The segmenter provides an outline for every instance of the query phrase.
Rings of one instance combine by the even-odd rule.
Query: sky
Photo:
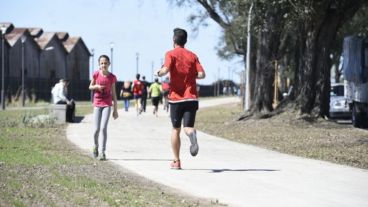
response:
[[[103,54],[111,56],[110,42],[113,44],[112,70],[119,81],[134,79],[137,68],[137,53],[139,54],[138,65],[138,72],[146,77],[148,81],[152,81],[152,71],[156,71],[161,66],[165,53],[173,48],[172,39],[173,29],[179,27],[187,30],[189,36],[186,48],[196,53],[207,74],[206,79],[197,81],[201,84],[210,84],[219,79],[233,79],[236,83],[240,80],[238,74],[244,67],[239,58],[229,61],[223,61],[217,56],[215,47],[217,46],[221,32],[221,28],[209,18],[207,27],[201,27],[196,35],[192,30],[192,26],[187,20],[190,14],[196,10],[192,8],[179,8],[171,4],[166,0],[30,0],[0,0],[0,22],[11,22],[16,27],[39,27],[48,32],[68,32],[69,36],[80,36],[90,50],[94,49],[94,62],[91,57],[90,71],[98,69],[98,57]]]

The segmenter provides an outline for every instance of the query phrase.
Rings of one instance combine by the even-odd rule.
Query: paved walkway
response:
[[[168,115],[161,110],[158,119],[151,114],[152,108],[148,108],[146,113],[137,117],[133,110],[126,112],[119,110],[120,117],[116,120],[110,119],[108,131],[107,154],[108,160],[156,182],[172,187],[193,195],[214,200],[233,206],[262,206],[298,207],[302,206],[309,207],[337,207],[341,206],[352,207],[368,207],[368,171],[350,167],[333,164],[326,162],[302,158],[279,153],[252,146],[232,142],[200,132],[198,132],[198,136],[200,149],[197,157],[191,157],[189,151],[189,139],[183,134],[182,139],[182,148],[181,157],[183,170],[170,170],[169,165],[172,155],[170,145],[171,126]],[[88,115],[80,123],[68,125],[67,132],[68,139],[90,154],[92,147],[92,139],[93,123],[92,116]],[[231,103],[240,101],[236,98],[224,98],[222,99],[200,101],[200,108],[213,105]]]

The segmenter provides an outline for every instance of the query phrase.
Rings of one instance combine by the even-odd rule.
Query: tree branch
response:
[[[197,0],[197,2],[201,4],[205,9],[213,20],[217,22],[218,24],[226,30],[227,29],[229,29],[230,25],[229,23],[224,21],[222,17],[216,12],[214,7],[212,5],[211,6],[207,0]]]
[[[229,38],[236,54],[243,55],[245,55],[245,53],[238,45],[235,40],[236,39],[235,36],[236,36],[232,31],[231,24],[228,20],[226,21],[216,12],[214,6],[206,0],[197,0],[197,2],[201,4],[208,13],[211,18],[221,26],[224,30],[229,32],[230,36]]]

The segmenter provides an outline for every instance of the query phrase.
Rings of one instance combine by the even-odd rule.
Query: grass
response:
[[[245,121],[235,121],[241,114],[240,106],[234,104],[232,105],[220,106],[202,109],[197,113],[196,124],[197,129],[208,133],[217,136],[242,143],[254,145],[284,153],[315,159],[323,160],[339,164],[347,165],[360,168],[368,169],[368,130],[354,128],[349,124],[338,124],[332,121],[328,121],[321,119],[314,122],[309,122],[295,118],[295,115],[286,113],[267,119],[252,119]]]
[[[84,154],[67,140],[65,136],[65,125],[56,125],[52,123],[31,127],[24,123],[24,117],[31,117],[40,114],[48,113],[47,109],[36,109],[32,110],[9,110],[0,112],[0,206],[175,206],[219,206],[209,201],[178,194],[172,189],[156,184],[108,162],[101,162]],[[90,104],[77,103],[77,115],[82,116],[87,113],[92,113],[92,108]]]

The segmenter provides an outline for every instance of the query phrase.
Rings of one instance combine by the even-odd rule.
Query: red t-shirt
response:
[[[205,72],[199,61],[197,56],[192,52],[182,47],[176,47],[176,48],[166,53],[164,66],[169,67],[170,77],[170,90],[168,98],[171,103],[197,100],[198,96],[197,93],[196,80],[198,72]]]
[[[111,73],[110,73],[106,76],[104,76],[100,70],[96,71],[95,71],[93,75],[93,81],[94,79],[96,84],[105,86],[106,87],[102,90],[101,91],[97,90],[94,91],[94,101],[93,99],[94,106],[100,107],[111,106],[112,104],[112,92],[111,88],[113,84],[117,82],[116,76]]]
[[[139,80],[134,80],[133,83],[133,94],[136,95],[142,95],[143,87],[144,87],[141,81]]]

